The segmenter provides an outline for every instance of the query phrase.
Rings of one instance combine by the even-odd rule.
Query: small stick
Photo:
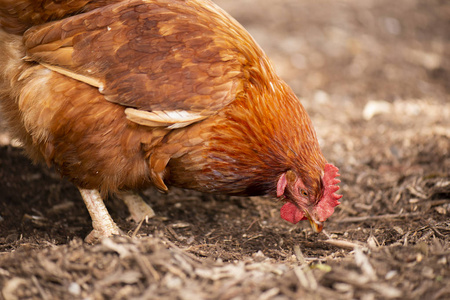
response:
[[[146,217],[142,218],[138,225],[134,231],[131,237],[131,238],[135,238],[142,225],[144,221],[144,220],[148,220],[148,218],[144,218]]]
[[[200,263],[202,264],[203,262],[201,259],[190,253],[184,251],[186,248],[182,250],[182,249],[165,237],[162,237],[162,239],[170,248],[172,250],[183,256],[187,256],[186,257],[191,259],[193,262]],[[191,247],[187,248],[188,249]]]
[[[350,223],[368,221],[372,220],[393,219],[398,218],[402,218],[421,215],[423,213],[416,212],[414,213],[410,213],[394,214],[390,214],[371,216],[355,217],[351,217],[340,220],[334,220],[331,222],[340,223]]]
[[[42,299],[47,300],[50,298],[48,296],[40,284],[38,280],[35,276],[32,276],[31,278],[33,282],[37,288],[42,298]]]
[[[295,245],[294,248],[294,252],[296,256],[297,259],[301,265],[305,265],[306,263],[305,257],[304,256],[299,246],[297,245]]]
[[[301,266],[299,267],[294,268],[295,275],[296,275],[300,283],[303,287],[313,289],[311,290],[316,290],[318,286],[317,280],[316,279],[310,268],[309,268],[305,258],[299,246],[295,244],[294,248],[294,252]]]
[[[343,240],[339,240],[329,239],[327,240],[323,240],[322,242],[338,247],[345,249],[354,250],[352,249],[359,248],[364,248],[365,246],[352,242]]]
[[[142,271],[147,277],[147,280],[150,285],[149,276],[153,277],[158,282],[161,278],[159,274],[153,266],[147,257],[143,256],[138,253],[133,253],[134,258],[138,264]]]

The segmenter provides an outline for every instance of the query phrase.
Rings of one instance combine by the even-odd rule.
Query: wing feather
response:
[[[41,61],[41,65],[48,69],[56,72],[69,77],[76,80],[83,82],[98,88],[100,92],[102,92],[104,84],[104,83],[96,78],[87,76],[77,73],[74,72],[69,69],[67,69],[62,67],[46,64],[48,63],[42,63]]]
[[[128,119],[138,124],[153,127],[166,127],[170,129],[181,128],[204,119],[207,117],[200,114],[187,111],[175,110],[177,111],[154,111],[150,112],[131,108],[124,109]]]
[[[24,34],[24,41],[28,50],[27,57],[52,70],[99,88],[107,100],[127,107],[127,117],[134,122],[148,126],[168,126],[172,128],[186,126],[212,115],[233,101],[238,93],[243,89],[244,74],[243,69],[248,59],[237,46],[234,26],[241,26],[210,1],[154,1],[132,0],[109,5],[57,21],[33,27]],[[222,23],[227,21],[229,26],[224,27]]]

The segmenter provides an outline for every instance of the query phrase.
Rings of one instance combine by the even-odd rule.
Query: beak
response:
[[[306,217],[309,221],[313,230],[315,233],[319,233],[322,231],[324,222],[317,221],[314,217],[312,217],[310,213],[307,211],[305,211],[305,215]]]
[[[310,217],[309,220],[309,221],[314,232],[316,233],[320,233],[322,231],[323,227],[323,222],[316,221],[311,219]]]

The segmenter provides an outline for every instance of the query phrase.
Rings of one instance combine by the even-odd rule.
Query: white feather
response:
[[[104,89],[104,85],[102,81],[96,78],[83,75],[59,66],[55,66],[41,62],[40,64],[44,67],[48,69],[61,74],[90,85],[98,88],[101,93]]]
[[[207,117],[197,113],[183,110],[163,111],[153,111],[151,112],[132,108],[128,108],[124,110],[127,118],[131,121],[141,125],[152,127],[167,127],[168,129],[172,129],[181,128],[204,119]]]

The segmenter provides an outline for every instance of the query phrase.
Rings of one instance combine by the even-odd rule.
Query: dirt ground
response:
[[[340,168],[342,201],[320,235],[313,233],[306,221],[293,226],[279,218],[280,203],[264,198],[246,198],[211,195],[175,189],[165,196],[151,189],[141,192],[158,215],[142,226],[128,220],[124,205],[112,197],[106,205],[126,235],[105,240],[95,245],[85,244],[82,239],[91,231],[90,219],[76,187],[45,166],[36,166],[23,156],[19,145],[7,134],[4,124],[0,128],[0,299],[338,299],[450,299],[450,3],[445,0],[240,0],[216,0],[248,29],[273,61],[279,74],[292,86],[310,113],[326,157]]]

